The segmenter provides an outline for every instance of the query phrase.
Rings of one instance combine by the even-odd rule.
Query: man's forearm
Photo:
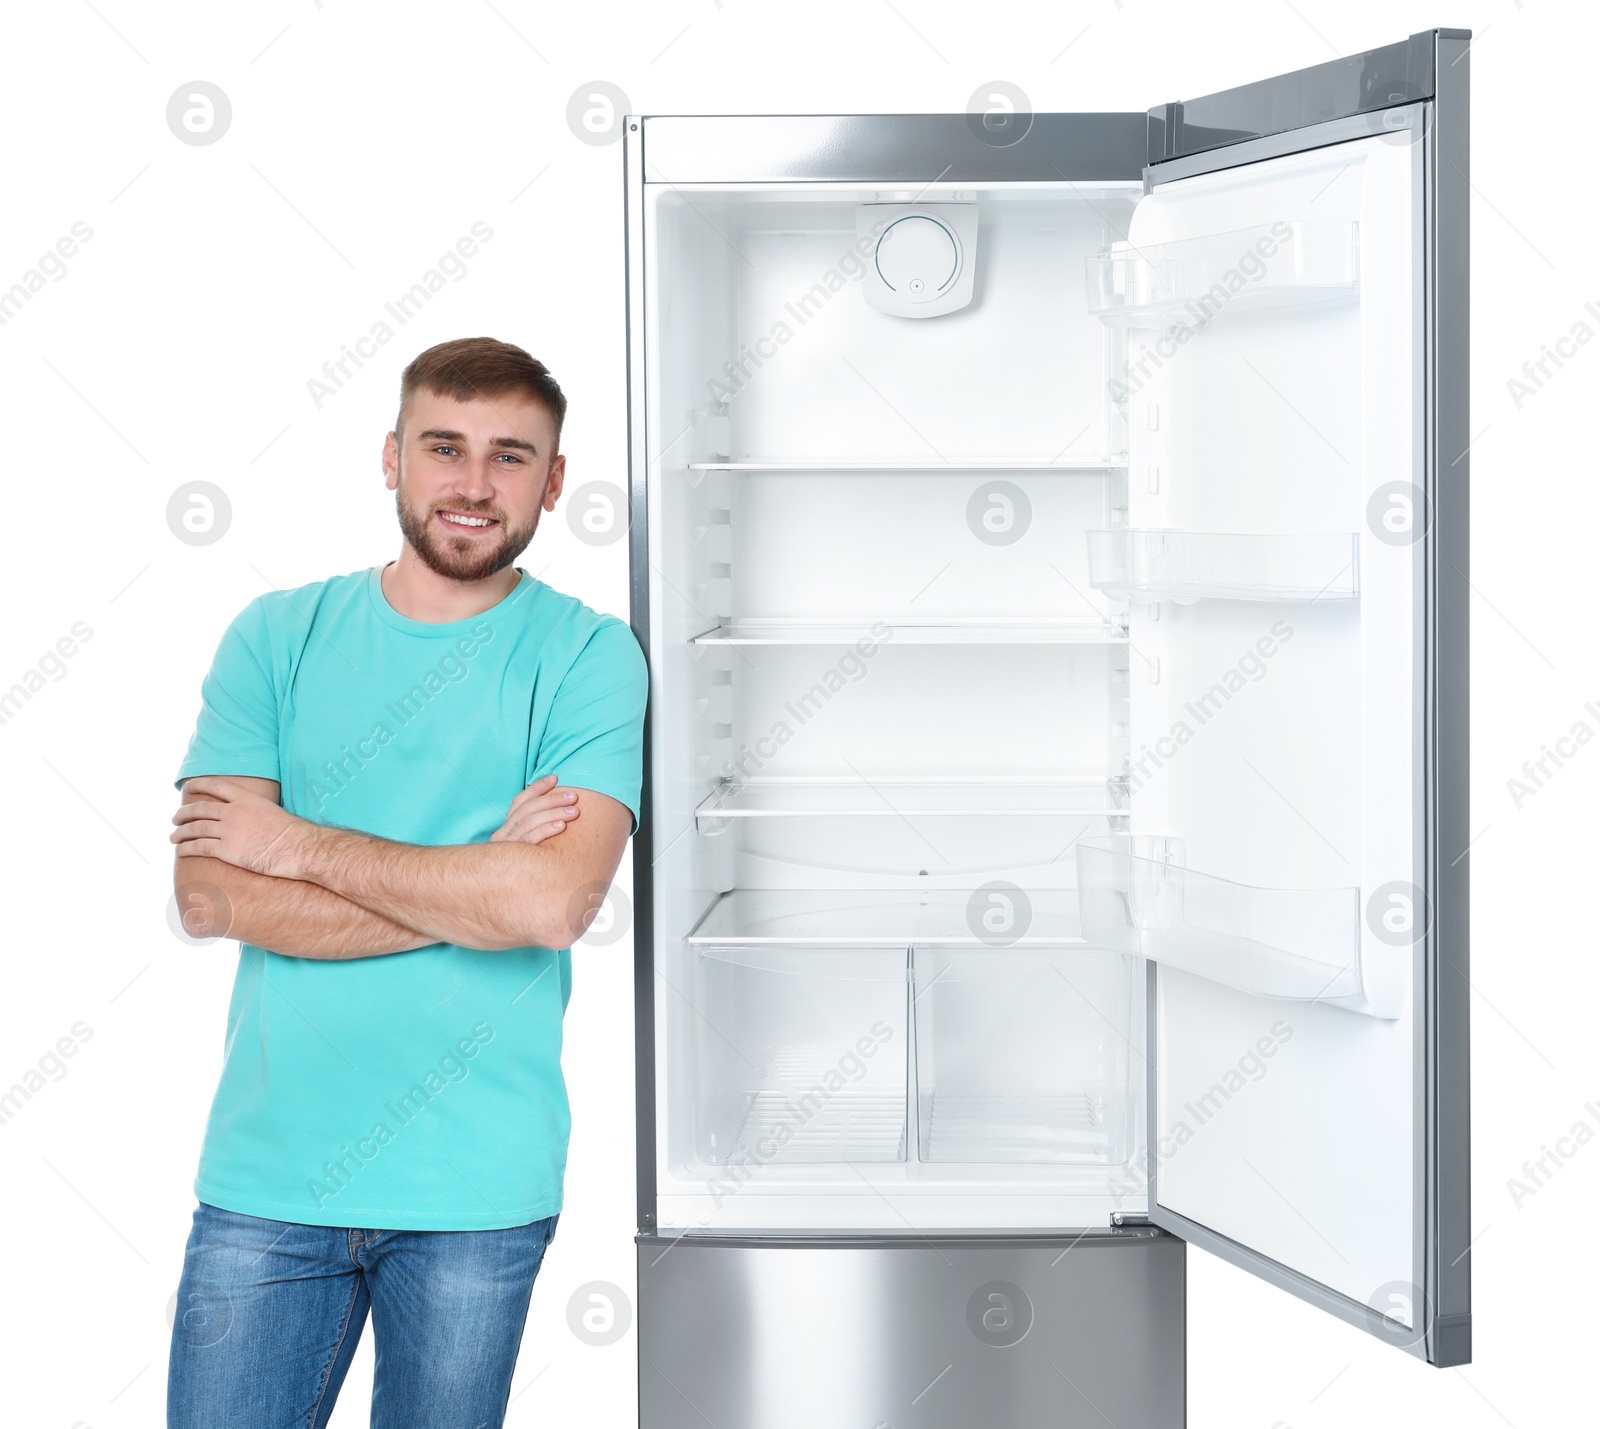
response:
[[[433,847],[392,842],[343,830],[319,827],[305,837],[296,856],[296,875],[395,923],[425,931],[435,939],[477,949],[500,950],[524,946],[566,948],[585,931],[561,862],[547,847],[508,842]],[[571,830],[561,839],[574,840]]]
[[[180,915],[192,937],[230,937],[283,955],[322,960],[346,960],[412,950],[442,940],[381,915],[318,884],[254,873],[210,856],[178,859],[175,882]]]

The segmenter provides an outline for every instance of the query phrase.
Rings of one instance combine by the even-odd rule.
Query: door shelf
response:
[[[712,956],[737,961],[746,955],[740,950],[773,945],[894,948],[926,945],[1051,947],[1081,945],[1076,893],[1069,889],[1027,890],[1025,909],[1005,891],[927,889],[737,889],[719,895],[686,939]]]
[[[1128,817],[1127,782],[1119,780],[1010,781],[1001,779],[964,781],[907,779],[899,776],[840,780],[773,777],[721,782],[696,810],[696,829],[704,834],[723,831],[731,819],[821,816],[914,818],[919,817]]]
[[[687,463],[687,470],[787,475],[846,473],[871,474],[949,474],[962,475],[987,472],[1094,474],[1118,472],[1126,469],[1127,459],[1125,455],[1074,460],[985,457],[963,457],[947,460],[906,459],[902,460],[872,458],[851,460],[829,457],[806,460],[765,460],[731,459]]]
[[[1085,836],[1076,846],[1084,937],[1095,945],[1145,958],[1254,995],[1306,1002],[1360,1001],[1363,991],[1359,957],[1360,893],[1358,888],[1304,889],[1261,888],[1214,877],[1185,867],[1181,840],[1139,835]]]
[[[900,621],[863,618],[824,621],[748,618],[730,620],[692,638],[696,646],[784,645],[789,646],[852,646],[864,641],[876,645],[1126,645],[1127,629],[1104,621],[960,621]]]
[[[1142,604],[1171,600],[1185,605],[1204,599],[1292,602],[1358,599],[1358,538],[1354,533],[1292,534],[1203,533],[1177,530],[1116,528],[1087,531],[1091,586]]]
[[[1352,221],[1281,222],[1207,236],[1138,246],[1122,242],[1087,260],[1088,310],[1109,326],[1202,328],[1221,315],[1336,305],[1353,301],[1359,293],[1359,225]]]

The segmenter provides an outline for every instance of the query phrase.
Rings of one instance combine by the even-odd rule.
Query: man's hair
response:
[[[557,455],[567,402],[562,390],[545,365],[522,348],[488,337],[449,340],[426,350],[413,359],[402,374],[399,409],[395,426],[397,439],[403,437],[402,425],[408,403],[419,389],[462,402],[519,393],[538,403],[550,417],[555,430],[556,445],[549,457]]]

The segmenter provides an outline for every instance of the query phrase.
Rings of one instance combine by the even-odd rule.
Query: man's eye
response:
[[[432,449],[437,453],[451,455],[457,454],[457,450],[453,446],[445,445],[440,445]]]
[[[520,464],[522,459],[515,453],[506,452],[499,454],[501,458]]]

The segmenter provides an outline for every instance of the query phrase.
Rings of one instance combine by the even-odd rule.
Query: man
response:
[[[566,399],[544,365],[516,346],[481,337],[444,343],[419,355],[403,373],[399,414],[382,453],[404,540],[396,562],[254,599],[227,628],[202,688],[203,708],[177,780],[175,888],[189,931],[241,940],[221,1076],[206,1129],[172,1337],[168,1429],[258,1429],[326,1425],[370,1307],[375,1333],[374,1429],[481,1429],[502,1424],[533,1282],[560,1211],[570,1116],[559,1061],[572,944],[598,909],[638,817],[646,673],[630,630],[513,566],[562,492],[565,458],[557,452]]]

